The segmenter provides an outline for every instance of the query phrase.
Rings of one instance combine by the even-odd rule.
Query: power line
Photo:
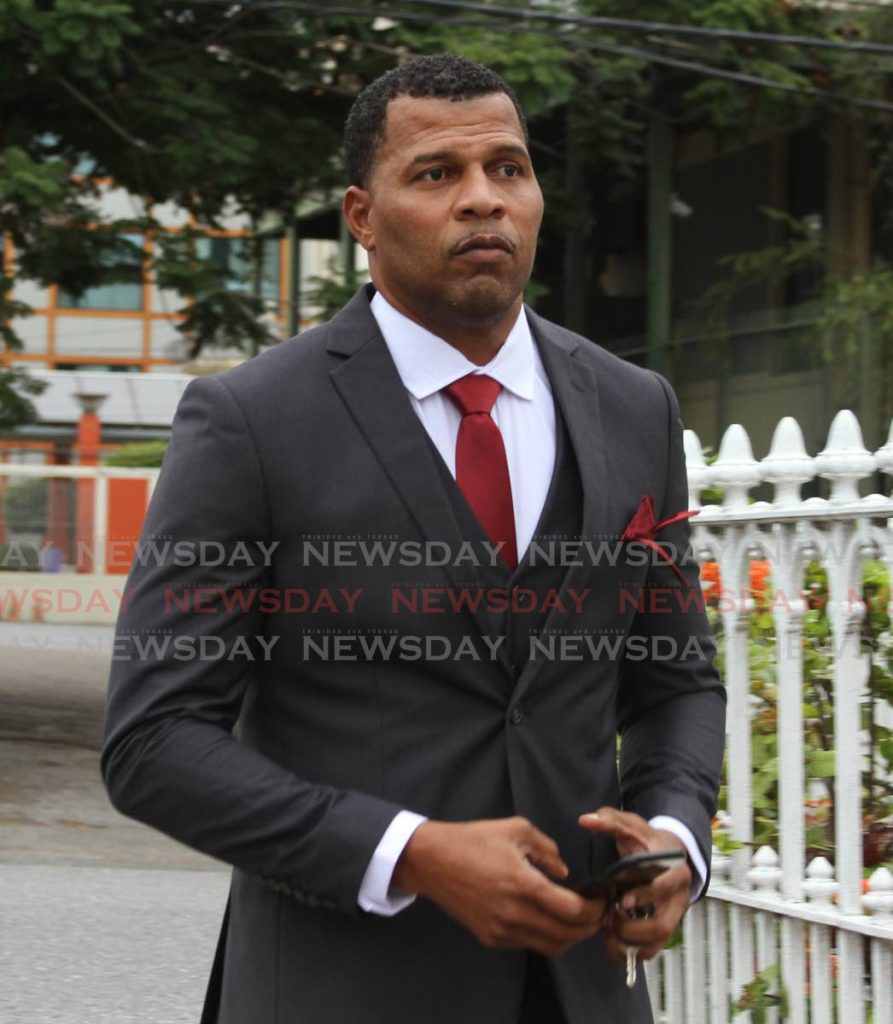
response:
[[[611,28],[641,32],[754,42],[765,42],[811,48],[835,49],[858,53],[874,53],[893,56],[893,45],[880,43],[839,41],[818,37],[778,34],[670,23],[542,11],[531,8],[519,8],[469,2],[465,0],[404,0],[404,2],[457,9],[487,14],[500,14],[514,18],[529,17],[539,20],[576,26]]]
[[[72,96],[85,106],[112,129],[117,134],[131,145],[140,150],[145,150],[149,148],[146,142],[133,136],[80,90],[60,74],[55,74],[55,78]]]
[[[881,100],[875,100],[803,86],[785,83],[741,72],[729,71],[698,62],[656,54],[633,47],[606,44],[584,43],[588,47],[615,55],[633,57],[651,62],[708,76],[760,87],[810,96],[830,102],[893,113],[893,103]]]
[[[710,64],[659,54],[640,48],[581,39],[562,32],[555,32],[529,25],[450,19],[450,25],[456,27],[496,28],[500,31],[531,33],[555,39],[578,48],[636,59],[691,72],[696,74],[763,88],[809,96],[823,101],[889,113],[893,112],[893,103],[797,85],[747,73],[722,69]],[[443,18],[409,11],[339,5],[325,9],[328,16],[386,17],[392,20],[406,20],[439,25]],[[456,0],[404,0],[404,2],[443,6],[489,14],[509,12],[515,17],[524,12],[519,8],[492,7],[460,2]],[[253,4],[253,8],[280,9],[316,16],[320,14],[318,7],[289,0],[260,0]],[[234,7],[232,0],[183,0],[187,2]],[[637,25],[653,27],[659,23],[623,21],[624,26]],[[768,36],[774,41],[780,39],[813,41],[805,37],[784,37]],[[578,19],[571,16],[548,15],[574,24]],[[546,12],[530,12],[536,17],[547,17]],[[893,45],[883,49],[893,55]],[[622,19],[600,19],[617,22]],[[737,34],[750,37],[754,34]]]
[[[871,53],[893,57],[893,44],[836,40],[820,37],[761,32],[682,24],[554,12],[528,8],[476,3],[465,0],[402,0],[406,3],[457,10],[488,15],[502,15],[513,19],[526,18],[573,27],[609,28],[646,34],[691,36],[714,40],[730,40],[748,42],[760,42],[809,48],[828,49],[851,53]],[[354,15],[395,19],[406,18],[408,13],[381,7],[371,8],[367,7],[329,6],[323,11],[316,5],[294,3],[287,0],[259,0],[250,4],[236,0],[179,0],[179,2],[213,6],[224,6],[232,9],[263,8],[298,9],[303,13],[318,17],[329,15]],[[878,5],[870,5],[875,10],[884,9]]]

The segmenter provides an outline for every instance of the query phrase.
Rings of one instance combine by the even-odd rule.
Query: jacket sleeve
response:
[[[704,608],[697,564],[691,553],[689,523],[685,519],[661,531],[656,541],[673,556],[685,580],[683,585],[670,567],[657,558],[651,560],[642,606],[634,616],[630,633],[646,642],[650,658],[625,659],[618,695],[618,718],[621,737],[620,780],[623,806],[648,819],[667,814],[686,824],[696,839],[708,866],[711,853],[711,819],[715,813],[724,746],[725,726],[725,692],[713,664],[715,646]],[[681,423],[675,396],[663,378],[658,378],[667,402],[667,481],[662,501],[655,512],[658,521],[688,508],[688,494]]]
[[[115,637],[101,764],[103,778],[115,808],[198,850],[229,863],[306,904],[358,914],[357,893],[376,845],[400,807],[368,794],[337,789],[304,780],[232,735],[242,704],[256,682],[255,671],[264,651],[263,614],[233,601],[231,609],[203,614],[198,596],[204,587],[218,595],[263,586],[269,573],[257,541],[270,548],[271,518],[262,467],[249,425],[226,383],[211,377],[190,382],[173,423],[172,437],[127,583]],[[256,660],[245,657],[246,645]]]

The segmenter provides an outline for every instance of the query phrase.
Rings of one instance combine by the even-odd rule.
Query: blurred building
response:
[[[708,445],[716,447],[729,423],[744,423],[759,450],[766,452],[776,423],[785,415],[794,415],[803,426],[809,450],[820,450],[829,423],[840,407],[854,408],[863,424],[869,446],[882,445],[890,420],[893,385],[889,328],[851,303],[858,330],[845,340],[829,331],[823,297],[825,281],[863,279],[879,267],[893,265],[893,192],[883,166],[884,141],[866,117],[830,110],[825,120],[765,125],[751,131],[677,130],[671,118],[653,117],[649,141],[649,174],[579,188],[580,214],[564,233],[543,239],[535,275],[547,289],[537,308],[628,360],[657,369],[669,378],[679,394],[684,422]],[[703,315],[703,299],[712,289],[736,279],[728,259],[742,253],[762,254],[765,276],[739,280],[724,306],[721,324]],[[772,253],[791,243],[803,228],[815,239],[815,251],[826,255],[781,281],[772,279]]]
[[[40,420],[0,440],[0,461],[45,461],[68,463],[81,412],[77,394],[101,394],[102,451],[129,442],[166,438],[178,398],[190,376],[219,371],[244,360],[249,353],[236,349],[204,348],[197,358],[190,358],[188,338],[177,328],[184,318],[185,298],[157,286],[150,269],[158,232],[125,236],[140,247],[144,260],[135,261],[126,280],[93,287],[76,297],[55,285],[44,287],[15,276],[15,249],[7,238],[3,247],[4,272],[16,278],[12,297],[33,308],[33,315],[16,319],[11,325],[23,343],[21,351],[0,353],[3,363],[21,366],[48,387],[35,401]],[[199,255],[210,259],[226,269],[228,289],[261,295],[267,308],[264,318],[274,337],[283,339],[315,323],[319,312],[311,300],[318,280],[330,276],[334,261],[343,256],[346,243],[340,225],[339,203],[324,196],[307,203],[296,232],[270,230],[264,240],[260,274],[253,267],[248,248],[250,226],[247,217],[236,212],[222,218],[222,228],[206,232],[198,241]],[[97,219],[141,218],[147,212],[141,199],[109,183],[101,186]],[[151,211],[164,232],[178,232],[191,223],[186,212],[168,203]]]

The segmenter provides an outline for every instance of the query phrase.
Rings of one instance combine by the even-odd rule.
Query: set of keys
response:
[[[577,887],[577,892],[587,898],[604,899],[609,910],[616,909],[629,920],[640,920],[654,917],[656,910],[654,903],[648,902],[624,908],[618,907],[622,898],[629,891],[649,885],[664,872],[685,861],[686,852],[681,849],[640,852],[625,856]],[[629,989],[635,988],[637,976],[637,958],[641,950],[640,946],[624,944],[622,948],[626,956],[626,984]]]
[[[641,948],[635,945],[625,944],[623,948],[626,955],[626,984],[629,989],[633,989],[635,985],[637,976],[637,958]],[[654,904],[646,903],[623,911],[626,917],[632,920],[638,920],[654,916],[655,911]]]
[[[628,945],[625,947],[626,957],[626,984],[629,989],[634,988],[637,976],[637,956],[640,948],[636,946]]]

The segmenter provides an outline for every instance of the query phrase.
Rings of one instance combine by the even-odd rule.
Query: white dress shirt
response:
[[[469,361],[460,351],[394,309],[377,291],[370,305],[414,409],[449,470],[455,478],[455,450],[462,415],[454,402],[441,391],[453,382],[471,373],[483,373],[503,385],[490,414],[502,433],[510,477],[519,558],[524,554],[534,533],[547,496],[554,469],[556,438],[555,413],[550,384],[524,314],[520,314],[496,356],[483,368]]]
[[[455,448],[462,413],[442,391],[446,386],[471,373],[485,373],[503,386],[490,414],[503,435],[510,477],[519,559],[529,546],[545,503],[554,469],[556,450],[555,410],[551,387],[523,309],[495,357],[485,366],[476,366],[453,346],[399,312],[377,291],[370,306],[414,409],[449,470],[455,476]],[[400,811],[389,825],[373,854],[359,890],[358,901],[362,909],[389,917],[410,904],[416,897],[391,888],[390,881],[397,861],[414,830],[427,819],[410,811]],[[693,897],[700,893],[707,869],[690,829],[674,818],[661,816],[650,821],[653,827],[673,832],[683,841],[700,877],[693,885]]]

